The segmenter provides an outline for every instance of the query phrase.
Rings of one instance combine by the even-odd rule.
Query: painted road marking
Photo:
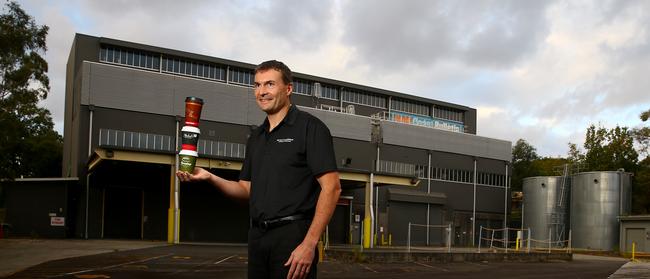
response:
[[[97,275],[93,275],[87,274],[89,275],[75,275],[76,278],[85,279],[90,279],[103,278],[108,279],[106,278],[111,278],[110,276],[101,274]]]
[[[223,259],[213,263],[216,265],[219,264],[232,258],[236,256],[237,255],[232,255],[228,257]]]
[[[73,272],[61,274],[49,277],[60,277],[78,274],[101,270],[109,269],[126,265],[130,265],[144,262],[161,258],[173,255],[173,253],[169,253],[171,254],[162,255],[148,258],[141,260],[128,262],[126,263],[118,264],[105,267],[100,267],[100,268],[84,270]]]
[[[361,266],[365,269],[375,273],[379,273],[379,272],[363,264],[358,264]]]
[[[449,272],[449,270],[443,268],[437,267],[422,263],[418,262],[412,262],[418,265],[434,269],[441,270],[445,272]]]

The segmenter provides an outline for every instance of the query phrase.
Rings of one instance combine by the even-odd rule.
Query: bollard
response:
[[[635,250],[636,242],[632,242],[632,261],[635,261]]]
[[[324,248],[323,241],[321,240],[318,241],[318,245],[319,257],[318,262],[321,263],[323,262],[324,252]]]

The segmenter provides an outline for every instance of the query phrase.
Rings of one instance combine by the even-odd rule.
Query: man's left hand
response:
[[[301,243],[291,254],[290,257],[284,266],[290,266],[288,274],[287,279],[301,279],[306,277],[310,270],[313,261],[315,256],[315,247],[311,247],[305,243]]]

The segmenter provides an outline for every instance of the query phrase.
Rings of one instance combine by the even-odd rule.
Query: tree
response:
[[[53,123],[48,109],[38,107],[38,102],[46,98],[49,91],[48,65],[41,55],[47,50],[46,39],[49,27],[37,25],[32,17],[25,13],[17,3],[8,1],[0,17],[0,130],[2,134],[0,138],[0,178],[13,178],[20,175],[29,176],[48,176],[60,174],[62,139],[60,135],[53,130]]]
[[[650,158],[649,154],[650,142],[650,127],[643,127],[632,130],[635,139],[640,145],[640,150],[646,158],[640,162],[634,178],[633,193],[633,213],[638,214],[646,214],[650,213]],[[645,122],[650,118],[650,109],[640,114],[640,119]]]
[[[650,154],[650,127],[640,127],[642,128],[637,128],[633,130],[633,135],[635,139],[640,145],[640,152],[647,158]],[[650,110],[641,113],[639,117],[643,122],[647,121],[650,117]]]
[[[577,164],[584,163],[585,157],[577,145],[577,144],[569,142],[568,144],[569,148],[567,159],[570,163],[575,164]]]
[[[609,171],[623,168],[627,171],[633,172],[636,169],[638,161],[638,154],[634,148],[634,140],[632,134],[627,127],[621,127],[617,126],[611,130],[601,127],[596,128],[593,124],[587,130],[584,146],[586,153],[584,159],[587,165],[587,170],[598,171]]]
[[[512,187],[512,191],[521,191],[524,178],[538,175],[538,172],[533,168],[532,161],[539,159],[536,149],[525,140],[520,138],[513,147],[512,151],[513,159],[512,157],[513,174],[511,179]]]

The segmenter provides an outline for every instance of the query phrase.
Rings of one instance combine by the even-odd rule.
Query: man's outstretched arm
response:
[[[243,180],[235,181],[227,180],[213,174],[197,166],[192,174],[185,172],[177,171],[176,174],[182,182],[191,182],[206,181],[218,189],[231,198],[243,200],[248,200],[250,196],[250,181]]]

